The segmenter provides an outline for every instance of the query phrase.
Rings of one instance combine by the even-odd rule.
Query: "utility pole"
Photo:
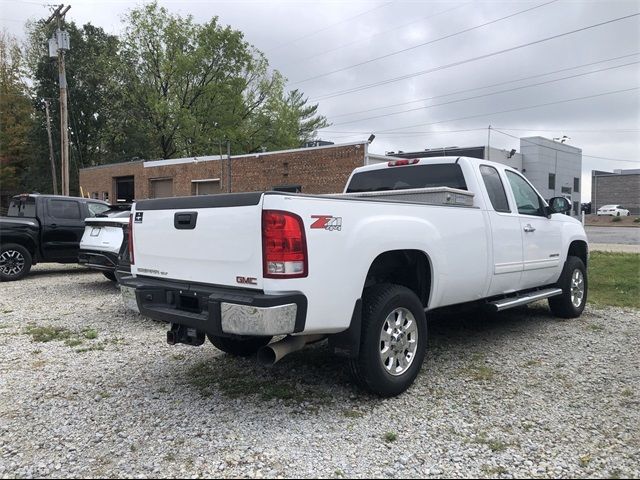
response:
[[[491,129],[491,125],[489,125],[488,128],[488,132],[487,151],[487,160],[490,161],[490,145]]]
[[[54,195],[58,195],[57,178],[57,174],[56,170],[52,139],[50,119],[49,102],[46,98],[44,101],[46,116],[46,124],[48,136],[49,150],[51,165],[52,173],[53,191]]]
[[[60,89],[60,113],[61,149],[61,162],[62,194],[68,196],[69,194],[69,150],[68,127],[67,92],[67,87],[65,67],[65,56],[64,52],[69,49],[69,38],[67,32],[62,30],[62,20],[71,7],[60,4],[54,11],[51,16],[47,19],[46,24],[51,23],[55,18],[57,27],[55,34],[49,41],[49,57],[57,57],[58,61],[59,87]]]
[[[228,193],[231,193],[232,184],[231,173],[231,157],[230,144],[230,140],[227,140],[227,151],[228,171]]]

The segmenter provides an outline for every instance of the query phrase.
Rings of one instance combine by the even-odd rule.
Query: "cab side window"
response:
[[[71,200],[50,200],[48,204],[48,211],[50,216],[55,218],[62,219],[68,219],[75,220],[81,218],[80,206],[78,202]]]
[[[493,167],[485,165],[480,166],[480,171],[492,205],[496,212],[510,213],[511,211],[507,199],[504,187],[501,179],[497,170]]]
[[[515,198],[519,214],[526,215],[545,216],[544,205],[542,200],[526,180],[519,175],[508,170],[506,173]]]

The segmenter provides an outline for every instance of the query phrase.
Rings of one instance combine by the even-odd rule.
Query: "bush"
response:
[[[633,222],[636,223],[640,223],[640,217],[636,217],[638,218],[635,218]]]
[[[611,221],[614,222],[619,222],[623,219],[620,218],[622,217],[617,216],[613,217]]]

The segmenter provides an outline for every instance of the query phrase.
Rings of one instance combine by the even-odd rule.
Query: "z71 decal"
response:
[[[342,225],[342,217],[334,217],[330,215],[312,215],[311,218],[316,220],[311,224],[310,229],[324,229],[330,231],[335,231],[333,230],[341,231]]]

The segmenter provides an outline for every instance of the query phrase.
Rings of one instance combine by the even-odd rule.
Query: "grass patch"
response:
[[[630,307],[640,309],[640,255],[627,253],[592,252],[589,261],[589,285],[588,302],[598,305],[606,305],[622,307]]]
[[[92,329],[86,329],[84,330],[83,330],[82,334],[84,337],[85,338],[91,340],[96,339],[98,336],[98,334],[96,330]]]
[[[611,222],[616,223],[617,223],[622,221],[621,217],[617,216],[614,216],[611,220]]]
[[[384,440],[388,443],[391,443],[396,441],[398,437],[398,435],[394,432],[388,431],[390,432],[386,432],[384,436]]]
[[[509,443],[496,439],[489,438],[486,433],[482,432],[473,439],[473,442],[478,444],[485,445],[493,452],[496,453],[505,451],[510,445]]]
[[[489,366],[485,365],[476,364],[472,364],[462,369],[462,373],[467,376],[476,381],[492,381],[496,373],[494,369]]]
[[[481,468],[482,471],[487,474],[491,476],[501,475],[502,474],[506,474],[508,471],[506,467],[502,466],[490,466],[485,464]]]
[[[280,400],[290,403],[307,403],[312,399],[315,404],[328,402],[330,397],[326,392],[304,385],[292,383],[292,380],[270,377],[266,377],[263,372],[259,374],[245,367],[240,371],[234,368],[228,368],[235,359],[227,362],[223,361],[214,362],[208,361],[197,364],[188,371],[187,379],[190,384],[199,389],[201,394],[205,396],[211,396],[216,390],[231,398],[241,398],[258,395],[263,401]]]
[[[70,339],[73,334],[73,332],[63,327],[58,327],[46,326],[42,327],[36,326],[26,326],[26,333],[29,334],[34,342],[43,343],[47,343],[53,341],[62,341]]]
[[[640,223],[640,217],[638,217],[634,219],[633,223]]]
[[[629,398],[629,397],[633,396],[633,391],[629,388],[625,388],[621,393],[622,396],[625,397]]]
[[[78,353],[82,353],[94,351],[102,351],[106,348],[104,343],[97,343],[90,346],[81,348],[75,350],[77,354]]]
[[[97,338],[98,334],[96,330],[88,328],[83,329],[81,332],[75,332],[64,327],[44,326],[38,326],[30,325],[26,327],[25,332],[32,337],[32,341],[40,343],[46,343],[54,341],[62,341],[67,346],[73,348],[84,344],[84,340],[93,340]],[[85,348],[77,349],[76,352],[82,352],[96,350],[104,350],[104,344],[98,343]]]

